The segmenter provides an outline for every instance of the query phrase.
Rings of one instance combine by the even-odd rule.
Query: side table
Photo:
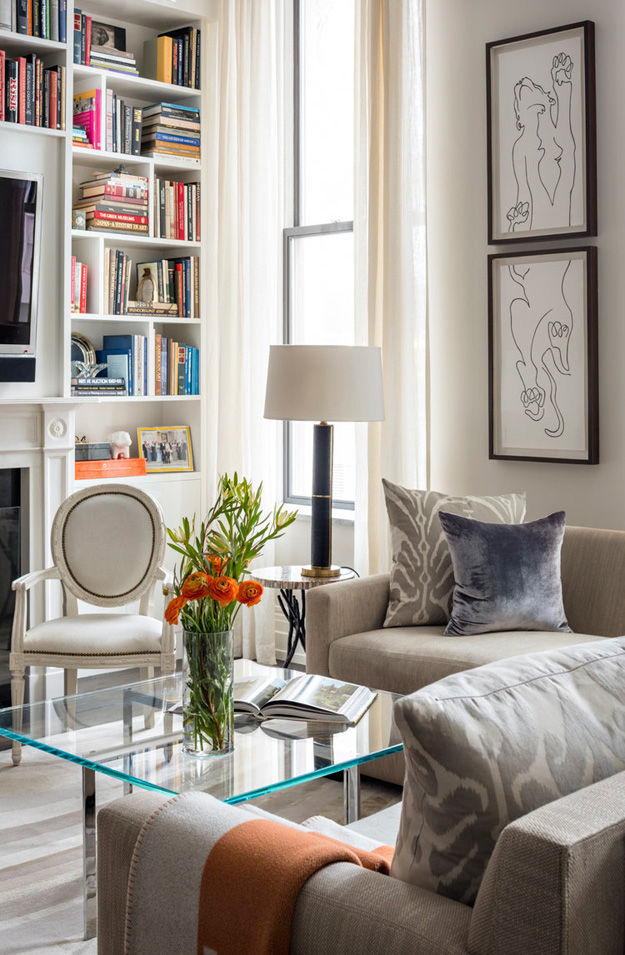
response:
[[[306,612],[305,599],[305,590],[324,585],[328,585],[348,580],[357,576],[353,570],[342,567],[339,576],[327,578],[315,578],[302,575],[302,565],[292,565],[261,568],[250,568],[250,574],[265,587],[280,589],[278,600],[281,609],[289,624],[287,651],[284,667],[288,668],[298,644],[305,650],[305,616]],[[297,598],[298,590],[301,594],[301,605]]]

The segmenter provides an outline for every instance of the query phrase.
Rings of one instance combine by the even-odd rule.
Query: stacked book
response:
[[[6,56],[6,52],[0,49],[0,121],[4,121],[53,129],[65,129],[65,101],[66,69],[63,65],[44,68],[43,61],[33,54],[12,59]]]
[[[136,267],[136,278],[137,282],[136,297],[138,303],[150,303],[153,307],[161,303],[176,307],[170,313],[186,319],[200,317],[199,287],[199,258],[195,256],[187,256],[182,258],[167,259],[138,263]]]
[[[186,106],[158,102],[143,109],[142,154],[149,157],[166,158],[176,157],[195,164],[200,162],[200,114],[198,109]]]
[[[127,388],[128,396],[147,395],[147,337],[140,335],[127,334],[123,335],[103,335],[103,349],[95,352],[98,363],[106,363],[107,369],[102,374],[122,378]]]
[[[135,105],[128,104],[109,89],[106,95],[106,149],[113,152],[137,155],[141,152],[142,115],[142,108]]]
[[[0,29],[60,42],[66,43],[67,0],[0,0]]]
[[[81,126],[85,131],[90,148],[101,149],[100,131],[101,127],[101,91],[96,88],[73,95],[73,126]]]
[[[72,130],[72,145],[84,148],[92,148],[88,138],[86,130],[83,126],[77,125],[73,125]]]
[[[138,71],[135,58],[132,53],[120,50],[110,47],[96,47],[92,46],[90,52],[90,61],[88,65],[99,68],[128,75],[138,75]]]
[[[83,13],[80,9],[74,7],[73,54],[73,61],[77,64],[95,67],[132,75],[139,75],[134,54],[111,44],[108,38],[102,43],[99,33],[106,29],[121,37],[121,41],[125,47],[125,30],[116,29],[111,25],[93,22],[92,17]]]
[[[78,261],[75,256],[71,256],[71,277],[70,281],[71,289],[70,295],[71,307],[71,311],[75,313],[86,313],[87,273],[87,265]]]
[[[201,31],[192,27],[185,28],[162,34],[155,38],[144,42],[143,74],[147,77],[158,81],[191,88],[200,89],[201,63]]]
[[[187,183],[164,180],[157,178],[155,182],[154,198],[155,202],[155,234],[159,237],[180,240],[200,241],[200,182]]]
[[[199,351],[196,347],[181,343],[157,333],[155,337],[155,395],[199,395]]]
[[[109,377],[83,378],[71,378],[71,395],[83,397],[86,396],[96,396],[111,395],[126,396],[128,392],[125,379],[121,377]]]
[[[80,184],[81,198],[74,206],[74,211],[81,210],[85,215],[87,230],[108,230],[147,234],[149,230],[148,211],[148,178],[121,172],[107,172],[93,173],[93,177]]]

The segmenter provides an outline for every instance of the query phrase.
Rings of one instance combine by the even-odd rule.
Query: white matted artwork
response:
[[[594,25],[590,20],[581,23],[487,44],[488,175],[489,185],[489,242],[494,243],[544,237],[596,234],[596,153],[594,53]]]
[[[490,457],[593,464],[598,463],[597,301],[596,248],[585,247],[544,252],[516,253],[489,256],[489,389]]]

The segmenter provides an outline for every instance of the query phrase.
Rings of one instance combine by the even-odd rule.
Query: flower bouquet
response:
[[[233,676],[233,624],[242,606],[252,607],[261,601],[263,586],[247,576],[249,563],[260,555],[266,543],[281,536],[296,517],[296,512],[288,512],[280,505],[270,514],[261,512],[262,483],[256,491],[246,479],[239,480],[236,472],[232,479],[225,474],[219,478],[217,499],[196,533],[194,520],[183,519],[182,527],[174,531],[168,528],[169,546],[183,557],[174,571],[173,596],[165,611],[165,618],[172,625],[181,622],[184,630],[185,664],[183,710],[184,749],[195,755],[219,755],[232,750],[233,710],[232,680]]]

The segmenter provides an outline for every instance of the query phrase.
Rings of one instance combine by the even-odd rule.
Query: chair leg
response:
[[[66,669],[64,671],[64,697],[73,697],[77,692],[77,669]],[[74,727],[76,719],[76,704],[74,698],[69,702],[65,703],[68,722],[68,727]]]
[[[24,676],[25,672],[23,668],[21,671],[13,670],[11,673],[11,703],[13,707],[18,708],[13,710],[12,723],[14,732],[21,733],[22,727],[22,708],[24,700]],[[20,764],[22,756],[22,744],[13,740],[12,749],[12,761],[15,766]]]
[[[154,728],[155,716],[153,707],[145,707],[144,711],[145,729],[150,729]],[[146,681],[154,678],[154,667],[140,667],[140,681]]]

